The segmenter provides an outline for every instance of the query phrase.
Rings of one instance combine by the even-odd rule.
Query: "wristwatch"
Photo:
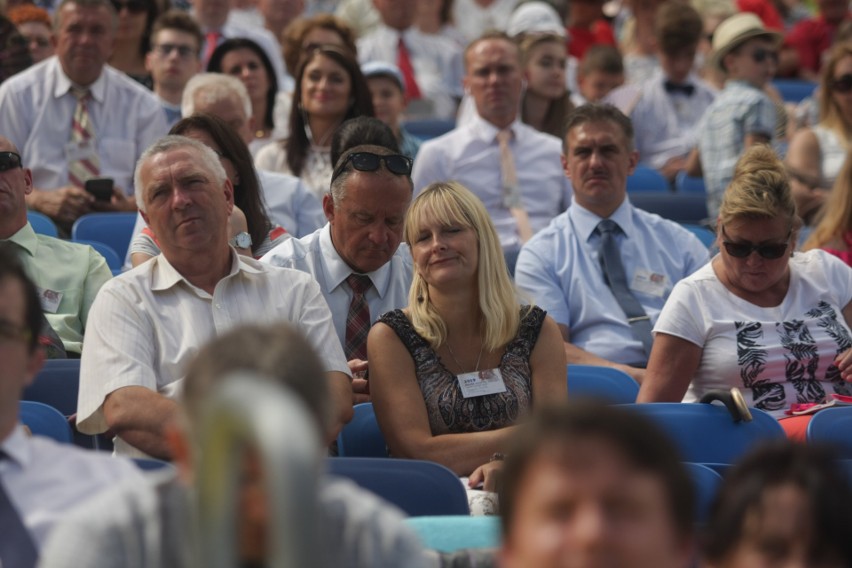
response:
[[[250,234],[244,231],[238,233],[233,237],[229,240],[229,244],[234,247],[240,249],[247,249],[251,247],[252,243],[252,239]]]

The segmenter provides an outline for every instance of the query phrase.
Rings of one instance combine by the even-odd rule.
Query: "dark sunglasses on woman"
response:
[[[830,85],[831,89],[836,91],[840,93],[847,93],[852,91],[852,74],[845,74],[840,77],[832,79]]]
[[[733,257],[742,259],[750,256],[752,252],[756,252],[761,257],[768,260],[773,260],[782,257],[787,251],[792,230],[791,230],[785,239],[785,243],[776,243],[755,245],[751,243],[737,243],[726,240],[722,242],[727,254]],[[729,238],[722,227],[722,234],[725,239]]]

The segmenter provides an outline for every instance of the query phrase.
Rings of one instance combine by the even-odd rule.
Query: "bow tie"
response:
[[[677,84],[667,80],[664,83],[664,87],[667,93],[673,94],[678,92],[683,94],[689,97],[693,95],[695,90],[695,86],[691,84]]]

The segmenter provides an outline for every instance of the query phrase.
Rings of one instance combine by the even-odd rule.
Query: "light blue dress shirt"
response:
[[[344,282],[353,271],[340,256],[332,243],[329,224],[300,239],[289,239],[262,257],[260,261],[277,266],[296,269],[311,274],[319,284],[322,293],[331,310],[334,327],[342,345],[345,345],[346,322],[353,291]],[[413,262],[407,245],[401,244],[389,262],[374,272],[367,273],[374,286],[364,293],[369,307],[371,322],[375,322],[385,312],[406,307],[408,303],[408,294],[411,284]]]
[[[521,245],[515,218],[504,204],[499,143],[496,139],[498,128],[476,115],[470,122],[442,136],[423,143],[414,164],[412,175],[416,194],[433,182],[456,180],[463,184],[482,200],[493,221],[504,251],[517,252]],[[540,132],[516,120],[511,126],[514,136],[509,145],[515,162],[521,201],[528,214],[533,233],[545,228],[552,218],[568,207],[572,193],[571,184],[564,174],[561,164],[561,143],[558,138]]]
[[[532,238],[521,250],[516,267],[515,277],[517,286],[559,323],[570,329],[572,344],[593,354],[613,362],[629,364],[645,363],[646,359],[641,342],[635,339],[625,315],[605,282],[600,263],[600,236],[594,231],[602,218],[579,205],[574,201],[568,211],[556,217],[550,225]],[[618,224],[622,231],[617,238],[628,282],[633,292],[654,324],[675,283],[704,265],[709,259],[708,251],[696,237],[676,223],[633,207],[627,198],[610,218]]]

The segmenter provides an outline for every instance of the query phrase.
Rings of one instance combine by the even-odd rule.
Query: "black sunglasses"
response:
[[[116,11],[120,13],[122,9],[126,7],[129,13],[138,14],[148,11],[148,4],[143,0],[127,0],[123,2],[116,0],[112,0],[112,4]]]
[[[749,257],[752,252],[756,252],[761,257],[768,260],[773,260],[784,256],[788,249],[790,236],[792,235],[792,228],[786,237],[784,243],[754,245],[750,243],[735,243],[726,240],[722,243],[727,253],[732,257],[741,259]],[[723,226],[721,230],[724,238],[728,239]]]
[[[845,74],[840,77],[832,80],[830,85],[832,89],[840,93],[847,93],[852,91],[852,74]]]
[[[332,181],[334,181],[345,169],[350,162],[357,171],[372,172],[380,168],[383,162],[387,170],[394,174],[409,176],[411,173],[413,160],[406,156],[398,154],[380,155],[370,152],[353,152],[340,162],[333,172]]]
[[[0,171],[4,171],[21,167],[21,159],[20,155],[14,152],[9,151],[0,152]]]
[[[755,63],[762,63],[768,58],[772,59],[772,60],[776,65],[778,63],[779,59],[778,53],[774,50],[770,50],[759,48],[753,51],[751,55],[752,58]]]

